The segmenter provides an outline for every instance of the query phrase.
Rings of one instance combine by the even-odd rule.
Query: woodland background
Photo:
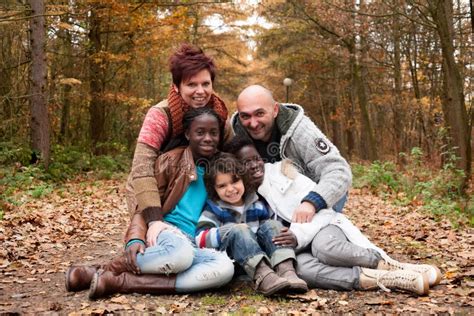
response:
[[[55,311],[103,314],[115,311],[192,312],[288,313],[294,315],[309,313],[472,313],[474,290],[474,211],[472,169],[474,102],[474,25],[472,0],[374,0],[268,1],[50,0],[0,0],[0,225],[0,312],[14,313]],[[277,101],[298,103],[350,161],[355,180],[344,212],[376,243],[400,260],[432,262],[441,268],[444,280],[425,297],[418,298],[398,293],[314,291],[296,298],[267,299],[248,288],[227,288],[215,293],[173,297],[121,296],[90,303],[84,293],[66,293],[64,286],[64,271],[71,263],[103,263],[123,249],[121,237],[128,221],[123,189],[141,123],[149,107],[166,97],[171,81],[167,63],[169,55],[183,42],[192,42],[214,57],[219,69],[214,88],[233,112],[238,93],[249,84],[260,83],[272,90]],[[283,86],[283,78],[292,78],[292,86]]]
[[[138,132],[148,108],[166,97],[171,81],[167,63],[169,55],[182,41],[198,45],[215,58],[219,69],[215,89],[233,111],[238,93],[248,84],[259,83],[271,88],[277,100],[301,104],[307,113],[337,146],[345,157],[352,162],[357,185],[368,186],[385,194],[408,192],[405,203],[439,196],[446,213],[467,213],[472,221],[473,206],[468,200],[471,190],[474,66],[472,2],[444,0],[428,1],[397,0],[289,1],[175,1],[68,0],[58,1],[36,0],[1,0],[0,5],[0,116],[0,154],[3,209],[21,203],[13,196],[18,188],[29,188],[41,196],[53,184],[90,171],[97,171],[106,177],[128,170]],[[292,78],[293,84],[287,88],[282,83],[284,77]],[[37,180],[50,181],[37,188],[30,185]],[[358,175],[365,177],[359,185]]]

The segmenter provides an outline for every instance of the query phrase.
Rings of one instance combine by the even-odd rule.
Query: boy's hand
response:
[[[297,245],[297,239],[293,232],[286,227],[283,227],[281,230],[279,235],[275,236],[272,240],[273,241],[275,245],[281,246],[285,246],[295,248]]]
[[[292,221],[294,223],[306,223],[311,222],[312,219],[316,212],[316,210],[314,206],[310,203],[305,201],[300,204],[296,209],[293,214]]]

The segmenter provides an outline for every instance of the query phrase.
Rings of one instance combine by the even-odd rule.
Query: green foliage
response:
[[[227,302],[226,298],[222,297],[224,296],[210,295],[205,295],[201,300],[202,304],[207,305],[225,305]]]
[[[29,198],[41,198],[49,194],[64,181],[78,177],[85,177],[95,179],[110,179],[116,177],[122,177],[124,172],[129,169],[129,154],[123,149],[112,156],[110,155],[94,156],[79,147],[73,147],[53,146],[49,168],[46,171],[42,165],[28,165],[31,153],[31,151],[27,148],[15,146],[10,143],[3,143],[0,152],[0,162],[2,163],[0,169],[0,199],[12,205],[17,206],[23,203]],[[3,210],[0,210],[0,218],[3,217]]]
[[[53,188],[53,186],[49,184],[40,184],[40,185],[33,187],[30,191],[31,196],[34,198],[40,198],[47,195],[52,192]]]
[[[396,165],[390,161],[383,162],[375,161],[370,166],[366,167],[362,165],[355,165],[353,168],[354,178],[354,182],[353,186],[356,188],[360,188],[365,187],[369,188],[374,192],[378,192],[385,195],[398,191],[400,185],[398,173],[396,169]]]
[[[25,165],[29,163],[31,155],[30,149],[23,147],[18,147],[18,145],[13,142],[0,142],[0,165],[5,165],[17,162],[23,165]]]
[[[457,158],[453,152],[444,152],[445,162],[442,168],[437,171],[424,166],[423,161],[424,154],[420,148],[414,147],[409,154],[401,154],[407,161],[407,165],[399,169],[392,161],[382,162],[376,161],[367,166],[353,165],[354,183],[354,188],[367,188],[385,198],[390,197],[394,198],[397,204],[414,206],[421,205],[423,209],[429,211],[437,217],[448,217],[455,226],[468,221],[468,225],[474,226],[474,202],[460,190],[464,176],[464,172],[456,168],[456,162]]]

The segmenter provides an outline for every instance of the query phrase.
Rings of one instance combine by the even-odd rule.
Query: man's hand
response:
[[[279,235],[275,236],[272,240],[275,245],[284,246],[286,246],[294,248],[297,246],[297,239],[293,232],[286,227],[283,227],[281,230]]]
[[[140,274],[141,273],[136,260],[138,252],[139,253],[144,254],[145,248],[144,244],[141,242],[135,242],[125,249],[125,254],[127,270],[136,274]]]
[[[316,212],[316,210],[314,206],[310,202],[304,201],[297,208],[294,212],[293,214],[292,221],[294,223],[306,223],[311,221]]]
[[[156,245],[156,241],[160,233],[164,230],[176,230],[174,227],[161,221],[154,221],[149,225],[146,236],[147,247],[151,247]]]

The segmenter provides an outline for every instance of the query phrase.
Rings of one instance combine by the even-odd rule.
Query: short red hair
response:
[[[201,48],[185,43],[184,43],[169,57],[169,65],[172,76],[173,83],[178,87],[182,81],[186,81],[187,80],[206,68],[210,73],[212,82],[214,81],[216,70],[216,68],[212,58],[204,54]]]

